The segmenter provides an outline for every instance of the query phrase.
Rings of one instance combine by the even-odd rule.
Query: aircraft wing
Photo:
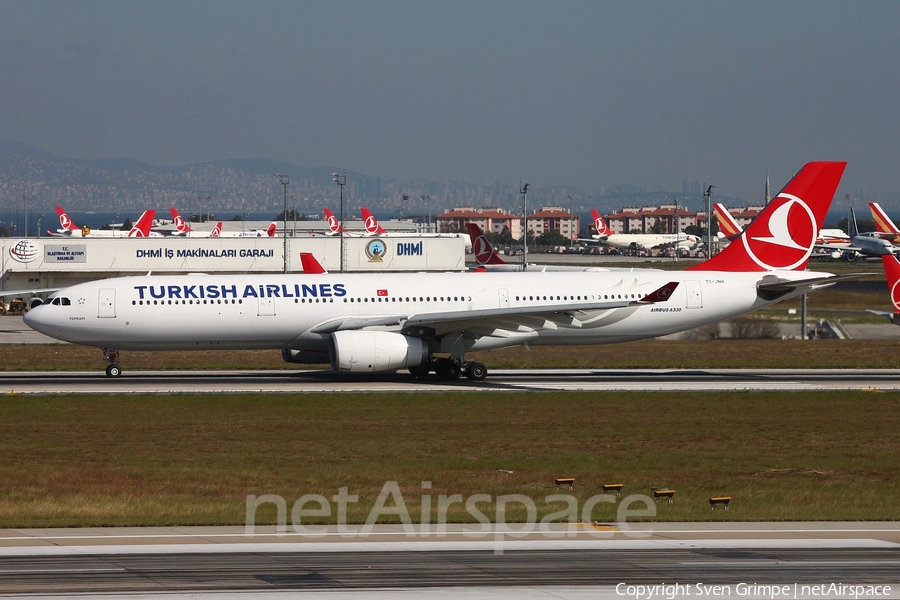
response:
[[[849,245],[832,244],[826,243],[820,244],[815,244],[815,248],[825,249],[832,250],[840,250],[855,251],[860,252],[863,250],[857,246]]]
[[[574,241],[593,244],[605,244],[608,236],[599,236],[601,237],[596,237],[582,238],[580,237]]]
[[[328,334],[337,331],[381,327],[398,327],[404,332],[415,333],[419,330],[441,335],[470,328],[516,330],[522,327],[533,329],[555,329],[559,326],[581,327],[580,317],[592,311],[641,306],[667,301],[679,283],[670,282],[637,300],[628,299],[587,302],[574,306],[570,303],[522,307],[500,307],[456,313],[437,312],[406,315],[393,315],[369,317],[361,316],[340,317],[320,323],[309,330],[311,333]]]
[[[64,288],[58,287],[53,288],[29,289],[24,290],[20,290],[0,291],[0,297],[19,296],[23,296],[30,295],[53,292],[57,291]]]

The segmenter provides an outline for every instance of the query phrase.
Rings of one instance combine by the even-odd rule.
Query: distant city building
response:
[[[528,231],[535,236],[539,236],[545,233],[555,231],[559,233],[564,237],[568,239],[577,239],[580,228],[580,218],[577,216],[557,206],[546,206],[528,216]]]
[[[474,223],[484,231],[498,234],[503,232],[504,228],[508,228],[513,239],[521,239],[523,229],[523,218],[499,208],[489,207],[478,209],[470,207],[456,207],[436,216],[437,230],[441,232],[465,232],[467,223]],[[580,217],[557,206],[545,206],[527,216],[528,231],[537,236],[553,231],[557,231],[566,238],[573,239],[577,238],[580,227]]]
[[[728,212],[734,217],[736,221],[742,228],[746,228],[750,223],[763,210],[764,206],[750,206],[742,208],[728,208]]]
[[[619,212],[611,214],[606,217],[606,223],[612,232],[618,234],[634,232],[641,233],[651,233],[658,227],[658,233],[674,233],[683,231],[686,227],[697,226],[698,220],[698,214],[679,206],[677,218],[675,212],[675,204],[637,208],[624,208]]]
[[[483,231],[498,234],[503,232],[504,228],[508,228],[512,237],[516,239],[520,238],[522,234],[522,217],[495,207],[486,207],[479,209],[471,207],[455,207],[435,217],[438,233],[466,232],[466,223],[473,223],[479,226]]]

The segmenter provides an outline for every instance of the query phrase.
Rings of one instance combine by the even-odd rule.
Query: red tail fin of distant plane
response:
[[[741,226],[737,223],[732,214],[728,211],[726,207],[720,203],[714,203],[713,209],[721,231],[728,240],[733,240],[741,234],[742,230]]]
[[[591,212],[598,235],[603,236],[607,236],[612,233],[602,218],[597,210],[593,209],[592,208]]]
[[[477,263],[481,265],[486,264],[507,264],[494,250],[492,246],[479,226],[473,223],[465,223],[471,240],[472,248]]]
[[[736,271],[800,270],[805,268],[816,243],[816,239],[846,166],[846,162],[813,162],[805,165],[738,238],[717,255],[702,263],[688,268],[688,270]]]
[[[170,208],[170,212],[173,218],[174,223],[177,231],[181,234],[185,234],[193,231],[192,229],[178,212],[175,208]]]
[[[219,221],[210,232],[209,237],[220,237],[221,235],[222,227],[222,223],[223,222]]]
[[[364,220],[365,228],[368,234],[379,235],[387,232],[383,229],[375,217],[367,207],[361,207],[361,213]]]
[[[266,233],[268,237],[275,237],[276,233],[277,227],[275,222],[272,222],[268,227],[266,230]]]
[[[149,237],[151,228],[155,214],[155,209],[148,209],[143,213],[139,219],[128,233],[126,237]]]
[[[339,234],[342,228],[341,224],[329,208],[324,208],[324,214],[328,223],[331,234]]]
[[[305,252],[300,252],[300,256],[303,273],[308,274],[324,274],[328,272],[315,257],[313,253]]]
[[[900,230],[881,207],[878,203],[872,202],[869,205],[877,231],[881,237],[892,240],[895,244],[900,236]]]
[[[61,206],[56,206],[56,211],[59,217],[60,226],[62,230],[69,231],[75,231],[79,230],[79,229],[68,215]]]

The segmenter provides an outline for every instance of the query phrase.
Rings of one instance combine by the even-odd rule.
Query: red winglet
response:
[[[638,301],[640,303],[654,303],[665,302],[670,298],[672,293],[678,286],[680,282],[669,282]]]

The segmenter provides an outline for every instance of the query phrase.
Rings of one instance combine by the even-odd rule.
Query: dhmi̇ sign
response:
[[[86,263],[87,259],[86,244],[49,245],[47,243],[44,247],[44,263]]]

